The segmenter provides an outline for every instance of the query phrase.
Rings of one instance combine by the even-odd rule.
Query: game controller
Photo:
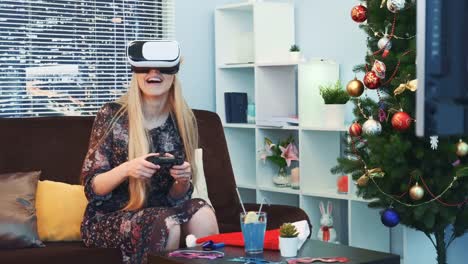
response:
[[[175,165],[182,165],[184,162],[185,161],[181,158],[172,157],[160,156],[150,156],[146,158],[146,160],[153,163],[153,164],[167,167],[171,167]]]

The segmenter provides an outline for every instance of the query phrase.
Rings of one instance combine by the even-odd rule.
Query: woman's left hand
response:
[[[189,183],[192,177],[191,166],[189,162],[185,161],[182,165],[174,165],[170,170],[170,175],[177,181],[175,182],[183,183]],[[170,157],[174,157],[174,156],[166,152],[165,156]]]

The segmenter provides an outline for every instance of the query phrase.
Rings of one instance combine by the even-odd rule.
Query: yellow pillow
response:
[[[50,181],[39,181],[36,194],[36,207],[37,223],[39,238],[43,241],[74,241],[81,240],[80,230],[80,226],[83,218],[84,212],[88,202],[85,196],[83,186]]]

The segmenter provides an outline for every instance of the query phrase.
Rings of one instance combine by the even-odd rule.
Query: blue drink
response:
[[[241,227],[245,245],[245,253],[259,253],[263,252],[264,240],[265,233],[266,227],[266,213],[259,213],[261,214],[251,212],[247,214],[247,216],[241,213]]]

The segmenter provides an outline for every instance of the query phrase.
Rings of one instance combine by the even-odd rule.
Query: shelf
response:
[[[244,3],[229,4],[225,5],[215,8],[218,10],[225,11],[252,11],[253,9],[253,3],[246,2]]]
[[[306,196],[321,197],[335,199],[345,200],[349,200],[350,199],[350,195],[348,194],[341,194],[336,191],[336,189],[325,189],[322,191],[302,191],[302,194]]]
[[[257,188],[256,185],[252,184],[236,183],[238,184],[236,184],[238,188],[249,189],[255,190]]]
[[[304,131],[325,131],[340,132],[344,132],[348,131],[348,128],[344,126],[342,127],[332,127],[314,126],[304,126],[299,128]]]
[[[296,190],[289,187],[279,188],[280,187],[264,186],[259,186],[258,189],[264,191],[276,192],[281,193],[294,194],[298,195],[300,192],[299,190]]]
[[[250,124],[234,123],[226,123],[222,125],[226,128],[248,128],[253,129],[251,128],[256,128],[256,125],[254,124]]]
[[[252,68],[256,65],[253,63],[234,63],[232,64],[226,64],[218,65],[218,68],[222,69],[237,68]]]
[[[255,64],[256,66],[261,67],[270,67],[287,66],[296,66],[301,63],[304,63],[301,61],[302,62],[288,61],[281,61],[279,62],[260,62]]]
[[[299,127],[297,126],[284,126],[280,127],[268,126],[263,126],[257,125],[257,128],[262,129],[279,130],[299,130]]]
[[[358,202],[368,203],[378,200],[376,199],[364,199],[360,197],[359,197],[356,195],[351,195],[350,200]]]

